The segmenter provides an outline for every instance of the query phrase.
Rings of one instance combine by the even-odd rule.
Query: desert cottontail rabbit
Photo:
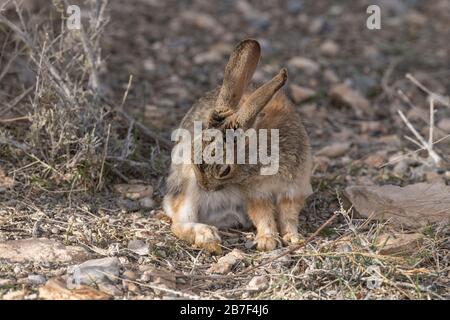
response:
[[[278,146],[272,152],[279,152],[277,170],[273,175],[261,174],[261,164],[224,163],[174,163],[172,158],[171,172],[167,180],[167,193],[164,199],[164,210],[172,219],[172,231],[180,238],[196,246],[215,253],[221,253],[220,240],[217,228],[248,227],[253,223],[257,230],[256,241],[258,250],[271,250],[276,247],[280,236],[285,244],[299,242],[298,225],[298,216],[306,198],[312,193],[310,178],[312,162],[308,137],[300,117],[295,111],[291,102],[281,90],[287,79],[287,72],[284,68],[271,80],[255,90],[248,87],[260,57],[260,45],[256,40],[248,39],[239,43],[232,53],[226,67],[222,86],[208,93],[195,104],[183,119],[180,128],[193,133],[194,121],[200,122],[203,129],[214,129],[225,134],[226,129],[238,129],[256,131],[278,129]],[[172,156],[182,147],[183,143],[179,142],[172,152]],[[244,145],[249,146],[248,136]],[[239,152],[233,149],[235,157]]]

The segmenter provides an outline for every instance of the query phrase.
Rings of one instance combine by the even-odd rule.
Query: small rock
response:
[[[312,75],[317,73],[320,69],[320,68],[319,64],[308,58],[297,56],[299,57],[294,57],[289,60],[288,62],[288,66],[299,69],[299,70],[303,71],[309,75]]]
[[[103,300],[108,299],[111,297],[105,293],[88,286],[83,285],[71,290],[67,288],[65,283],[62,279],[58,278],[53,278],[47,281],[47,282],[43,287],[39,288],[39,298],[46,300]]]
[[[403,187],[393,185],[373,186],[351,186],[346,188],[344,194],[353,205],[354,209],[360,216],[380,220],[389,220],[389,224],[411,228],[419,228],[437,222],[446,224],[450,222],[450,187],[443,184],[416,183],[407,185]]]
[[[303,87],[293,84],[291,84],[289,88],[290,88],[291,95],[295,103],[300,103],[310,99],[316,95],[316,94],[315,90],[309,88]]]
[[[409,162],[405,160],[402,160],[395,164],[393,171],[394,175],[395,175],[401,178],[402,177],[408,172],[410,165],[409,167]]]
[[[31,294],[24,297],[24,300],[35,300],[39,297],[38,296],[35,292],[34,294]]]
[[[431,183],[436,183],[445,184],[445,180],[444,177],[436,172],[432,171],[426,171],[424,174],[424,178],[426,182]]]
[[[0,279],[0,287],[6,287],[11,286],[15,284],[15,281],[12,279]]]
[[[98,289],[103,292],[111,296],[113,296],[115,297],[123,295],[123,291],[118,287],[120,286],[111,283],[105,282],[98,284]]]
[[[326,69],[323,74],[324,78],[328,83],[335,84],[339,82],[339,78],[336,73],[332,70],[330,69]]]
[[[288,0],[287,3],[287,9],[289,13],[296,14],[300,13],[302,11],[303,7],[304,4],[302,0]]]
[[[386,159],[384,155],[380,154],[375,154],[368,156],[364,161],[364,163],[370,167],[374,168],[378,168],[383,165],[386,161]]]
[[[23,300],[25,296],[25,290],[22,289],[20,290],[9,292],[3,295],[2,299],[5,300]]]
[[[385,255],[407,255],[416,252],[416,250],[420,245],[424,239],[424,235],[419,233],[407,234],[395,233],[393,234],[383,234],[378,237],[376,243],[380,248],[378,253]]]
[[[342,14],[344,10],[345,9],[341,6],[337,5],[333,5],[329,10],[329,14],[331,15],[338,16]]]
[[[250,250],[256,247],[256,243],[252,240],[246,240],[245,244],[244,245],[245,248],[249,250]]]
[[[127,270],[123,272],[122,277],[127,280],[136,280],[137,278],[137,274],[134,272],[130,270]]]
[[[129,291],[135,294],[140,294],[141,292],[140,288],[136,283],[130,282],[126,282],[126,284],[124,284],[124,288]]]
[[[155,202],[152,198],[148,197],[147,197],[139,200],[139,204],[141,208],[146,209],[153,209],[155,206]]]
[[[156,70],[156,67],[154,62],[153,59],[149,58],[148,58],[144,60],[144,70],[151,72]]]
[[[119,259],[115,257],[108,257],[99,259],[89,260],[81,264],[74,267],[72,271],[72,275],[70,279],[74,286],[77,286],[81,284],[88,284],[86,285],[96,284],[104,282],[116,282],[118,279],[120,266]]]
[[[208,14],[194,11],[185,11],[181,14],[181,18],[185,21],[199,28],[212,31],[216,34],[220,34],[224,32],[224,29],[217,20],[217,19],[212,16]]]
[[[427,22],[427,17],[424,15],[416,11],[410,11],[405,17],[405,21],[410,24],[412,25],[421,26],[425,25]]]
[[[65,246],[58,242],[44,238],[31,238],[29,239],[4,241],[6,242],[0,242],[0,259],[4,259],[16,263],[31,262],[44,263],[42,262],[51,263],[61,263],[76,262],[86,260],[89,256],[88,252],[83,247],[69,246]]]
[[[316,156],[324,156],[330,158],[336,158],[344,155],[349,151],[351,144],[352,143],[346,142],[337,142],[318,150],[320,151],[316,152]]]
[[[153,278],[152,273],[147,271],[143,273],[140,278],[141,281],[146,282],[151,281]]]
[[[335,57],[339,52],[339,45],[333,41],[331,40],[327,40],[320,46],[320,50],[323,55],[330,57]]]
[[[324,18],[322,17],[316,17],[318,18],[314,18],[310,24],[308,30],[310,33],[315,34],[319,33],[325,29],[326,22]]]
[[[256,9],[247,1],[241,0],[242,1],[235,2],[237,10],[242,13],[245,19],[250,25],[250,27],[260,30],[263,30],[269,27],[270,23],[270,17],[267,13],[260,11]]]
[[[126,199],[117,199],[117,204],[123,211],[128,212],[135,212],[140,210],[141,208],[139,202]]]
[[[437,123],[437,127],[446,132],[446,133],[450,133],[450,118],[446,118],[441,120]]]
[[[46,282],[46,278],[44,276],[40,275],[29,275],[27,278],[29,282],[36,285],[40,285],[45,283]]]
[[[235,265],[244,258],[244,253],[238,249],[234,249],[234,250],[222,257],[208,269],[208,272],[212,273],[221,274],[226,274],[230,272],[234,265]]]
[[[261,276],[256,276],[251,279],[247,286],[247,290],[252,291],[259,291],[263,290],[267,288],[269,284],[269,281],[267,277],[263,275]]]
[[[201,64],[208,63],[219,62],[222,60],[222,56],[219,52],[211,50],[212,51],[203,52],[198,54],[194,56],[193,60],[195,64]]]
[[[381,122],[377,121],[364,121],[360,123],[361,133],[377,132],[382,131],[382,129]]]
[[[149,185],[135,184],[117,184],[113,187],[115,192],[121,195],[126,198],[133,200],[138,200],[147,197],[152,197],[153,193],[153,187]]]
[[[349,106],[353,108],[359,116],[363,113],[369,114],[371,113],[369,101],[358,92],[359,91],[354,90],[345,84],[337,84],[332,87],[330,93],[331,98],[339,102]]]
[[[371,95],[369,94],[376,92],[373,90],[376,90],[379,84],[377,79],[372,75],[359,74],[355,74],[350,81],[353,87],[356,92],[360,92],[362,96],[367,95]]]
[[[149,246],[144,241],[140,240],[130,240],[128,244],[128,249],[133,252],[141,256],[144,256],[149,254]]]
[[[353,250],[351,242],[347,241],[342,241],[344,242],[339,243],[336,248],[337,252],[344,252],[342,253],[352,252]]]

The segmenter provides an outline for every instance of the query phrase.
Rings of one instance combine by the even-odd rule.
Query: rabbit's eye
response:
[[[225,165],[221,166],[218,173],[218,177],[222,179],[227,177],[230,174],[231,170],[231,166],[229,165]]]

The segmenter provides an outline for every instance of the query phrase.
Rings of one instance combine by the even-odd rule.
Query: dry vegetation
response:
[[[425,76],[426,85],[413,76],[403,78],[417,56],[394,54],[399,47],[383,48],[392,59],[375,70],[372,78],[363,73],[358,81],[374,82],[363,95],[370,97],[372,115],[363,109],[353,112],[361,105],[335,98],[325,90],[334,76],[312,73],[306,79],[292,71],[292,82],[315,87],[313,96],[300,103],[300,110],[308,126],[315,151],[330,144],[316,159],[313,182],[315,191],[301,215],[301,231],[309,241],[299,248],[281,248],[269,253],[257,253],[253,247],[254,232],[238,230],[222,231],[225,260],[190,247],[172,235],[169,222],[159,209],[170,153],[169,133],[196,97],[215,84],[229,48],[242,34],[227,37],[225,30],[210,22],[220,10],[200,1],[195,4],[204,15],[182,13],[185,4],[125,1],[121,4],[87,0],[80,30],[68,30],[66,26],[65,1],[56,1],[51,6],[25,9],[7,1],[0,19],[0,241],[31,238],[49,238],[69,246],[79,246],[88,250],[90,258],[119,257],[120,272],[111,285],[97,284],[96,288],[116,298],[141,299],[164,297],[262,299],[444,299],[450,298],[449,229],[446,220],[411,230],[384,221],[361,217],[343,197],[345,187],[357,184],[393,184],[403,186],[417,182],[448,183],[450,175],[448,169],[449,152],[448,131],[434,124],[449,117],[449,47],[441,48],[441,59],[423,66],[422,70],[432,69],[434,78]],[[45,280],[70,274],[74,263],[57,261],[4,262],[0,263],[0,297],[38,299]],[[112,186],[119,183],[152,185],[152,205],[118,196]],[[341,56],[331,58],[340,77],[364,68],[365,61],[352,60],[355,51],[350,46]],[[280,49],[263,42],[269,54],[261,63],[267,63],[259,80],[271,74],[274,65],[286,63],[299,50],[295,47],[284,50],[277,59],[269,53]],[[416,50],[432,50],[423,39],[430,36],[430,31],[416,15],[416,22],[406,22],[404,33],[417,32],[409,41],[417,44]],[[265,22],[258,18],[252,22],[253,1],[238,7],[254,36],[267,37],[276,44],[270,31],[258,31]],[[403,233],[420,234],[420,239],[388,253],[385,235]],[[314,20],[305,23],[313,39],[303,45],[317,47],[323,35],[314,30]],[[181,57],[168,57],[167,52],[187,51],[185,40],[190,47],[206,50]],[[184,33],[184,22],[200,34],[193,40]],[[201,32],[225,36],[227,40],[204,40]],[[143,252],[129,245],[135,239],[146,245]],[[137,15],[134,30],[130,30],[132,22],[124,18],[131,12]],[[283,34],[276,46],[293,45]],[[448,33],[444,30],[434,43],[441,46]],[[166,33],[159,33],[158,25],[167,18]],[[243,23],[237,14],[230,14],[229,21]],[[276,25],[275,36],[290,25]],[[279,5],[273,5],[272,16],[279,17]],[[329,10],[317,5],[312,15]],[[147,29],[154,44],[142,39]],[[264,1],[258,10],[269,9],[272,4]],[[141,60],[142,50],[148,50],[150,58]],[[336,35],[336,41],[346,45],[348,40]],[[151,9],[155,16],[146,23],[147,15]],[[436,24],[449,17],[436,15]],[[331,70],[328,59],[324,57],[322,64]],[[29,275],[43,275],[44,282]],[[335,218],[328,226],[323,224],[331,217]],[[295,88],[290,87],[290,94],[295,98]],[[211,65],[205,77],[204,65]],[[167,12],[172,5],[179,11]],[[383,63],[369,56],[368,61]],[[153,96],[145,98],[145,89]],[[374,277],[379,281],[371,288]],[[119,20],[124,28],[116,28]],[[333,53],[327,48],[325,57]],[[333,110],[324,109],[333,104]]]

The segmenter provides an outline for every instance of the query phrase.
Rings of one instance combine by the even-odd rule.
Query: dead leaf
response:
[[[405,187],[401,187],[392,185],[378,186],[354,186],[345,188],[345,195],[353,205],[357,212],[364,217],[368,218],[370,216],[375,219],[382,220],[389,219],[392,223],[414,228],[424,226],[430,223],[442,222],[445,223],[450,223],[450,187],[440,184],[417,183]]]
[[[107,294],[95,289],[89,286],[82,285],[75,289],[67,289],[65,282],[60,278],[53,278],[49,280],[44,286],[39,288],[39,298],[47,300],[105,300],[111,297]]]
[[[244,259],[244,253],[238,249],[234,249],[234,250],[222,257],[208,269],[208,272],[211,273],[221,274],[225,274],[229,273],[235,264]]]
[[[376,243],[380,248],[379,253],[383,255],[406,255],[415,252],[422,242],[424,237],[424,234],[414,233],[410,234],[398,233],[389,233],[387,234],[383,234],[378,237]]]

